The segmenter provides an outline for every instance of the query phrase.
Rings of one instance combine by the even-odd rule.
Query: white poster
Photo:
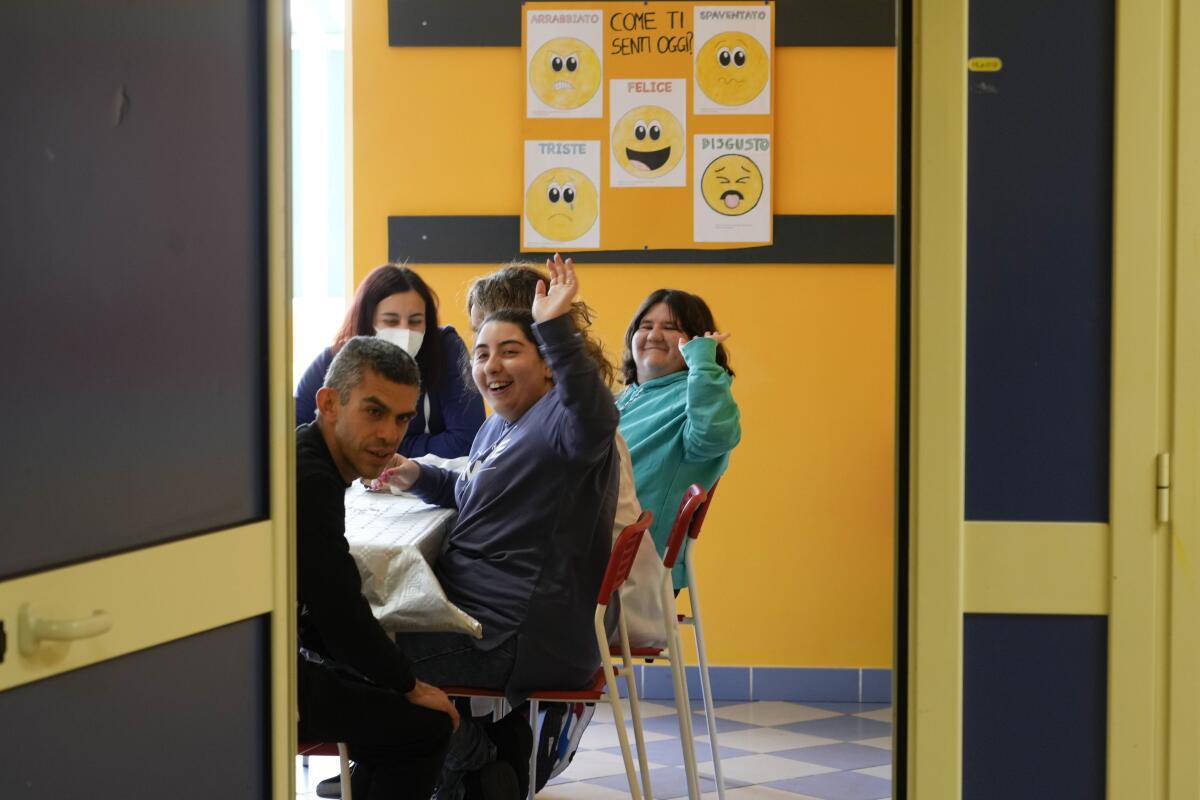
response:
[[[603,13],[599,10],[559,10],[547,11],[526,9],[526,52],[528,56],[527,71],[527,116],[533,118],[597,118],[603,115],[602,69]]]
[[[686,186],[686,163],[685,159],[687,88],[685,79],[643,79],[616,79],[609,82],[610,114],[610,187]]]
[[[695,242],[756,243],[770,243],[772,230],[771,175],[771,136],[764,134],[731,134],[727,135],[698,135],[694,137],[694,184],[693,199],[694,236]]]
[[[523,219],[522,244],[524,248],[598,248],[600,241],[600,141],[526,141],[524,167],[525,198]]]
[[[694,114],[769,114],[771,110],[771,5],[756,6],[696,6],[695,11]]]

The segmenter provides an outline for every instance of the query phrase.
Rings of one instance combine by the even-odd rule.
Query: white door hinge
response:
[[[1170,496],[1171,480],[1170,453],[1161,453],[1156,457],[1156,467],[1157,522],[1161,524],[1170,522]]]

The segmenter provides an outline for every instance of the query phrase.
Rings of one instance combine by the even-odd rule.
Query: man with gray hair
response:
[[[354,798],[408,798],[428,800],[433,791],[452,730],[458,726],[458,713],[444,692],[415,678],[408,661],[379,625],[361,591],[361,579],[344,535],[344,490],[357,478],[376,478],[390,462],[416,409],[421,374],[414,360],[398,346],[377,338],[357,336],[347,341],[336,355],[317,394],[317,419],[296,429],[297,479],[297,592],[300,609],[299,738],[304,741],[345,741],[356,764],[351,786]]]

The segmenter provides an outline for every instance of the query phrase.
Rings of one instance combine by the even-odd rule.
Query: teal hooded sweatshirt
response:
[[[664,554],[673,521],[686,488],[694,482],[709,490],[727,468],[730,452],[740,441],[740,413],[731,393],[731,377],[716,361],[716,340],[696,337],[681,348],[687,369],[627,387],[617,396],[617,406],[621,414],[619,428],[630,450],[638,500],[644,510],[653,511],[654,519],[650,532],[660,555]],[[673,584],[676,589],[686,588],[682,551],[673,570]]]

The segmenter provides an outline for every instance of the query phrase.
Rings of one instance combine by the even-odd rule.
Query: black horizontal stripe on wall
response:
[[[590,263],[760,263],[894,264],[894,217],[890,215],[774,215],[774,243],[768,246],[713,250],[705,249],[587,251],[572,254]],[[518,257],[543,258],[545,253],[521,253],[520,248],[520,216],[498,215],[494,216],[389,216],[388,221],[388,259],[423,264],[447,263],[456,264],[481,263],[494,264]]]
[[[521,43],[521,0],[388,0],[388,27],[389,45],[393,47],[474,47],[478,46],[519,47]],[[896,14],[894,0],[776,0],[776,45],[780,47],[894,46],[896,41]],[[582,2],[586,0],[563,0],[567,2]]]

